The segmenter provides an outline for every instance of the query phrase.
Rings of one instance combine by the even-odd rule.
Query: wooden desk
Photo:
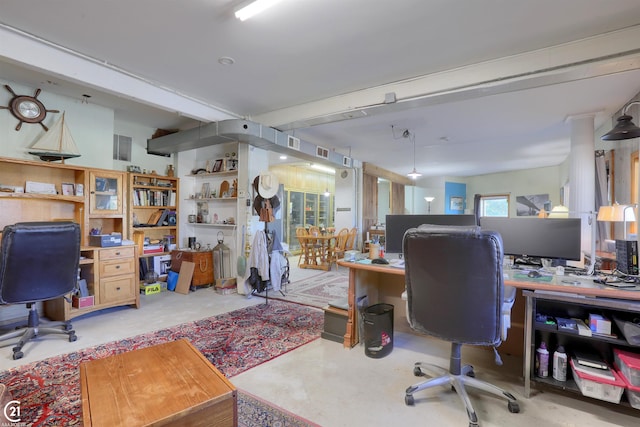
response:
[[[237,426],[237,396],[235,387],[195,348],[186,339],[166,343],[82,363],[80,368],[83,420],[85,426],[149,426],[153,425],[174,426]]]
[[[372,304],[383,299],[400,309],[394,311],[394,325],[401,325],[404,317],[404,304],[400,297],[405,288],[405,272],[403,268],[397,268],[386,265],[364,264],[339,260],[338,265],[349,268],[348,309],[347,329],[344,337],[343,346],[347,348],[352,348],[358,342],[356,313],[357,309],[356,298],[366,294],[369,299],[369,303]]]
[[[336,235],[332,234],[321,234],[317,236],[308,235],[306,236],[298,236],[299,241],[303,244],[307,244],[308,250],[314,253],[304,257],[304,262],[300,264],[300,268],[318,269],[321,270],[329,271],[332,263],[330,262],[335,246]]]

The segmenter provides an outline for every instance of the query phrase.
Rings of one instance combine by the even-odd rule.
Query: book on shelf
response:
[[[571,361],[572,366],[574,370],[580,374],[584,374],[593,377],[601,378],[606,380],[615,381],[616,379],[611,369],[607,365],[607,369],[601,369],[588,366],[580,364],[574,356]]]
[[[582,336],[588,336],[588,337],[592,336],[592,332],[590,328],[583,320],[574,318],[573,320],[576,322],[577,330],[578,330],[578,334]]]
[[[583,351],[579,350],[575,350],[573,353],[574,357],[579,365],[590,367],[603,370],[609,369],[608,364],[600,357],[596,354],[592,352]]]
[[[578,334],[579,332],[575,319],[556,317],[557,327],[559,331],[561,331]]]

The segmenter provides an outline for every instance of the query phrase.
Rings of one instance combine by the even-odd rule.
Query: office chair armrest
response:
[[[516,288],[509,286],[504,286],[502,308],[501,312],[502,316],[502,327],[501,336],[503,342],[507,339],[507,332],[511,325],[510,319],[511,311],[515,301],[516,293]]]

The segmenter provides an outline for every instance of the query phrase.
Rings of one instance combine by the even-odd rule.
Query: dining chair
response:
[[[299,267],[303,260],[303,258],[305,263],[307,263],[309,259],[309,240],[305,237],[308,237],[308,231],[303,227],[296,227],[296,236],[300,244],[301,250],[301,254],[298,260],[298,265]]]
[[[350,229],[347,241],[345,245],[345,250],[351,250],[355,249],[356,238],[358,229],[356,228],[358,227],[354,227]]]
[[[338,259],[343,258],[346,250],[346,245],[349,233],[349,230],[346,228],[342,228],[335,237],[333,244],[330,246],[329,251],[328,259],[329,265],[336,263],[336,269],[338,269],[337,263]]]
[[[323,246],[319,241],[311,239],[308,244],[309,254],[311,258],[309,261],[316,263],[319,258],[323,258],[325,254],[321,253]],[[316,237],[321,235],[321,231],[319,227],[311,225],[308,231],[309,236]]]

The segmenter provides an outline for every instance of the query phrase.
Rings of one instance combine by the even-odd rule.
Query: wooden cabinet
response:
[[[147,174],[129,173],[129,216],[128,220],[131,225],[128,234],[129,238],[136,241],[146,238],[153,241],[161,241],[168,238],[172,244],[178,242],[179,207],[178,202],[179,198],[179,178]],[[143,233],[140,238],[134,238],[134,232]]]
[[[127,230],[127,222],[126,208],[124,204],[126,197],[125,179],[126,173],[115,171],[96,169],[88,169],[88,186],[87,203],[89,207],[88,220],[88,226],[84,233],[87,235],[93,231],[103,234],[120,233],[125,237]]]
[[[92,170],[89,174],[89,197],[90,215],[96,215],[107,216],[114,215],[119,216],[123,215],[124,210],[123,205],[123,173],[119,172],[101,171]]]
[[[35,221],[68,220],[78,223],[83,230],[83,244],[88,243],[88,232],[86,232],[87,213],[85,207],[85,197],[73,194],[63,194],[62,184],[73,184],[75,190],[85,186],[88,173],[85,168],[65,165],[6,158],[0,158],[0,231],[4,226],[23,221]],[[25,192],[30,190],[38,192]]]
[[[121,172],[54,163],[38,162],[9,158],[0,158],[0,230],[5,226],[19,222],[36,221],[73,221],[80,225],[82,232],[82,244],[80,264],[80,277],[86,280],[90,295],[94,296],[93,305],[81,308],[74,308],[71,303],[62,298],[46,302],[44,306],[46,315],[57,320],[65,320],[100,309],[121,305],[139,305],[137,250],[132,245],[113,248],[88,247],[90,230],[96,229],[105,235],[114,232],[126,233],[127,217],[123,203],[126,199],[125,173]]]
[[[171,269],[176,272],[181,272],[181,267],[183,262],[190,262],[194,264],[194,269],[190,285],[195,287],[200,286],[210,285],[214,284],[213,250],[194,251],[190,250],[176,250],[171,252]]]
[[[108,248],[86,247],[81,248],[80,277],[86,281],[89,292],[94,298],[93,305],[80,308],[73,307],[71,303],[63,298],[47,301],[44,305],[46,316],[54,320],[68,320],[81,315],[106,308],[123,305],[130,305],[139,308],[139,301],[137,248],[133,246],[121,246]]]

